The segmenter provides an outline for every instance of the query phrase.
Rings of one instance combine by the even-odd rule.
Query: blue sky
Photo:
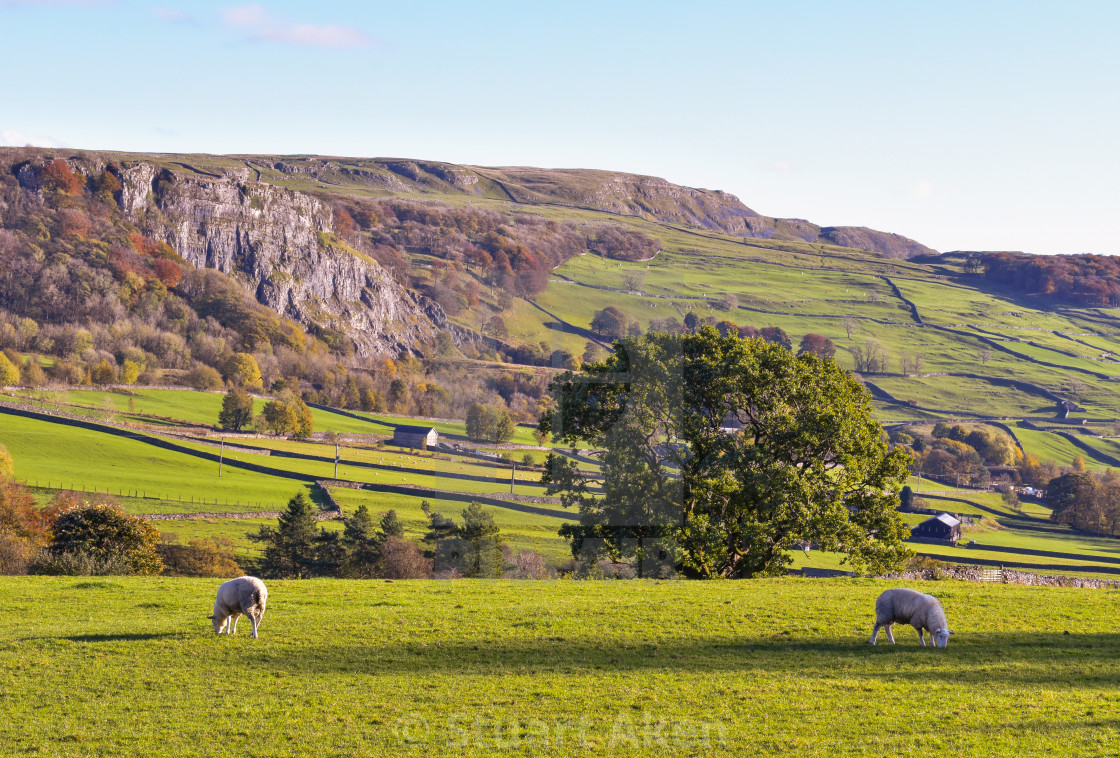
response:
[[[673,2],[365,2],[133,2],[129,0],[0,0],[3,76],[0,92],[0,144],[51,144],[78,148],[173,152],[302,153],[423,158],[469,164],[601,168],[662,176],[679,184],[731,191],[761,214],[807,218],[820,224],[864,225],[909,236],[938,249],[1015,249],[1039,253],[1120,253],[1112,227],[1120,204],[1120,46],[1115,43],[1120,4],[1111,0],[926,2],[895,1]]]

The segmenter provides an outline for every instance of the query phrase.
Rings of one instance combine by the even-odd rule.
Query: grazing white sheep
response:
[[[224,631],[228,634],[236,634],[237,622],[242,614],[247,615],[252,621],[252,638],[258,638],[258,629],[266,609],[267,597],[267,590],[263,582],[255,577],[243,576],[223,583],[218,589],[213,613],[210,617],[213,622],[215,633],[220,634]]]
[[[873,646],[876,642],[880,628],[884,626],[889,642],[895,643],[891,628],[893,623],[903,623],[912,625],[917,631],[921,645],[926,646],[922,630],[928,630],[932,644],[939,648],[945,648],[953,632],[949,630],[944,612],[938,600],[933,596],[904,588],[885,590],[877,599],[875,604],[876,620],[870,642]]]

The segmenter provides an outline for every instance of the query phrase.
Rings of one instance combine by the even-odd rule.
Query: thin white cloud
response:
[[[790,173],[794,171],[794,167],[790,162],[783,159],[776,160],[759,164],[758,168],[764,171],[780,173]]]
[[[371,45],[372,39],[358,28],[340,25],[319,25],[291,22],[275,18],[259,3],[224,8],[220,13],[221,20],[226,26],[240,30],[248,39],[296,45],[335,48],[360,47]]]
[[[92,6],[102,5],[102,0],[0,0],[0,7],[45,7],[69,5]]]
[[[267,12],[261,4],[251,4],[249,5],[223,8],[220,15],[222,19],[227,25],[242,28],[257,28],[269,23],[269,17]]]
[[[192,23],[196,20],[190,13],[177,9],[165,6],[156,6],[152,8],[152,15],[161,20],[168,23]]]
[[[57,141],[48,137],[28,135],[17,130],[9,129],[0,129],[0,146],[13,146],[22,147],[26,146],[56,148],[63,146]]]
[[[933,182],[928,180],[921,180],[911,185],[911,194],[916,198],[925,199],[933,197],[935,190],[935,186]]]

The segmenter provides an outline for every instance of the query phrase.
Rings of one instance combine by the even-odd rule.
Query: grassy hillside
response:
[[[250,639],[244,622],[237,637],[215,637],[208,619],[216,585],[214,580],[34,578],[0,578],[0,692],[6,716],[0,723],[0,739],[10,754],[88,755],[365,754],[555,755],[720,754],[1033,756],[1106,754],[1118,738],[1120,639],[1111,625],[1112,592],[939,582],[920,587],[940,597],[955,635],[945,651],[919,647],[912,630],[897,629],[897,645],[867,646],[875,596],[893,583],[858,580],[769,580],[749,582],[353,582],[333,580],[273,582],[259,641]]]
[[[31,485],[44,505],[61,489],[107,492],[120,498],[127,511],[140,515],[179,514],[187,519],[156,522],[159,529],[185,542],[196,537],[223,536],[233,540],[241,557],[252,558],[259,548],[246,537],[270,520],[202,515],[216,513],[279,512],[294,493],[305,491],[324,506],[326,501],[310,480],[335,479],[334,444],[325,440],[300,442],[268,437],[231,439],[219,478],[216,443],[221,434],[200,429],[217,410],[220,395],[186,390],[139,390],[133,395],[84,389],[60,393],[34,393],[35,398],[46,397],[46,406],[85,416],[103,426],[88,430],[45,419],[29,419],[0,412],[0,442],[14,454],[16,476]],[[556,533],[565,521],[576,517],[557,504],[532,500],[544,494],[539,472],[500,458],[484,458],[447,451],[416,451],[385,444],[395,424],[413,420],[379,414],[346,415],[317,409],[316,429],[337,421],[343,435],[337,477],[365,489],[331,488],[345,516],[362,504],[375,514],[397,510],[409,539],[421,539],[428,527],[420,504],[427,499],[433,509],[456,519],[472,498],[482,499],[513,551],[535,550],[555,567],[570,559],[569,545]],[[1021,564],[1030,570],[1115,577],[1120,559],[1120,540],[1089,537],[1048,521],[1049,511],[1040,503],[1024,502],[1019,510],[1011,510],[997,493],[975,491],[912,477],[909,483],[927,506],[977,520],[963,536],[977,547],[954,549],[913,543],[913,550],[947,559],[983,560],[992,564]],[[1066,464],[1083,451],[1056,433],[1039,429],[1014,428],[1023,447],[1043,460]],[[795,567],[844,568],[837,555],[795,553]],[[542,451],[505,450],[518,463],[527,452],[539,461]],[[440,422],[442,432],[462,435],[462,423]],[[1114,440],[1093,440],[1103,452],[1116,452]],[[239,468],[241,462],[270,468],[268,473]],[[1088,468],[1101,471],[1105,466],[1086,455]],[[926,516],[907,515],[908,523],[916,524]],[[580,462],[586,470],[595,470],[595,463]],[[44,403],[36,398],[28,403],[37,409]],[[327,521],[327,528],[339,528],[341,522]],[[132,424],[122,431],[119,422]]]

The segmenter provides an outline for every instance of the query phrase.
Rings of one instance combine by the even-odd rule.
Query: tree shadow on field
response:
[[[1069,687],[1112,687],[1120,676],[1120,634],[1011,633],[979,634],[941,649],[920,646],[911,629],[896,629],[898,644],[890,645],[881,635],[878,647],[869,645],[866,638],[804,640],[786,636],[744,639],[739,642],[708,638],[645,641],[635,638],[617,640],[571,639],[552,637],[468,641],[435,639],[412,643],[359,645],[349,641],[334,646],[329,643],[280,651],[259,651],[260,665],[287,669],[291,674],[326,673],[487,675],[491,674],[665,671],[770,673],[824,679],[847,676],[984,686],[999,683]]]

